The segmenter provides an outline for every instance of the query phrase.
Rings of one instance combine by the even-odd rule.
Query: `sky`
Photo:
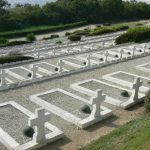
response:
[[[45,4],[47,2],[53,2],[57,0],[8,0],[8,2],[12,4],[19,3],[29,3],[33,4],[37,3],[41,5]],[[150,0],[136,0],[139,1],[150,3]]]

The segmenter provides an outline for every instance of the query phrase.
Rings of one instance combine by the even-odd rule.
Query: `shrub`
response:
[[[150,113],[150,89],[146,95],[145,100],[145,111],[148,113]]]
[[[2,44],[3,45],[8,43],[8,40],[4,38],[0,38],[0,44]]]
[[[125,90],[121,92],[121,95],[124,97],[129,97],[130,96],[128,92]]]
[[[86,105],[82,107],[81,110],[83,112],[87,114],[91,114],[91,110],[89,106],[87,105]]]
[[[136,28],[129,29],[128,32],[123,34],[117,38],[115,42],[117,43],[115,44],[119,44],[131,42],[142,42],[142,41],[150,39],[150,28],[148,27],[134,27]]]
[[[0,64],[2,64],[14,62],[26,60],[33,59],[35,58],[29,56],[15,55],[8,56],[10,55],[6,56],[0,57]]]
[[[28,34],[26,37],[27,41],[31,41],[29,42],[34,41],[36,40],[36,39],[35,35],[32,33]]]
[[[32,75],[32,73],[30,73],[29,72],[28,77],[31,77]]]
[[[110,33],[115,32],[113,30],[106,27],[102,27],[98,28],[95,28],[94,31],[90,32],[90,35],[93,36],[100,35],[108,33]]]
[[[55,67],[55,71],[58,71],[60,69],[56,68]]]
[[[79,35],[72,35],[68,36],[68,39],[71,41],[80,41],[81,40],[81,36]]]
[[[120,31],[129,29],[129,26],[125,25],[117,25],[115,26],[114,26],[111,28],[115,31]]]
[[[100,61],[104,61],[104,59],[102,58],[100,58]]]
[[[62,41],[57,41],[56,44],[62,44]]]
[[[50,39],[59,38],[59,35],[57,34],[52,34],[51,37],[52,38]]]
[[[68,36],[72,33],[67,32],[66,31],[65,36]]]
[[[83,65],[86,65],[86,62],[83,62]]]
[[[35,132],[33,128],[32,127],[28,127],[24,129],[23,132],[24,135],[29,138],[32,138]]]

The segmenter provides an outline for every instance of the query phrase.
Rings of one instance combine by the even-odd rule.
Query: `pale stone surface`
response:
[[[96,96],[91,98],[92,106],[93,104],[93,109],[90,116],[94,118],[101,116],[100,115],[100,111],[101,113],[100,108],[103,101],[104,103],[105,98],[105,94],[104,96],[102,90],[97,90],[96,92]]]
[[[36,109],[35,112],[35,116],[34,118],[30,118],[28,122],[28,125],[34,127],[35,125],[35,132],[33,138],[34,141],[38,143],[42,143],[40,144],[46,143],[45,130],[45,125],[44,127],[45,122],[50,121],[50,113],[49,115],[45,115],[45,110],[41,108],[40,109]]]

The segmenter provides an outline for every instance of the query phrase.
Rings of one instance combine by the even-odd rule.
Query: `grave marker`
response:
[[[0,80],[1,84],[1,86],[7,85],[6,84],[6,76],[7,74],[3,68],[1,71],[0,78],[1,82]]]
[[[139,90],[143,83],[140,78],[141,77],[135,77],[134,82],[132,88],[133,91],[131,96],[130,100],[135,101],[139,100],[138,99]]]
[[[96,92],[96,96],[95,96],[91,98],[91,102],[93,106],[93,109],[90,116],[94,118],[101,116],[100,115],[100,111],[101,113],[100,107],[103,101],[104,101],[106,96],[104,94],[103,96],[102,90],[97,90]]]
[[[45,130],[45,125],[44,127],[45,122],[49,121],[50,119],[50,114],[46,115],[45,114],[45,110],[42,108],[38,109],[36,109],[35,112],[35,116],[34,118],[30,118],[28,121],[28,125],[33,127],[34,125],[35,127],[35,133],[33,137],[33,140],[38,143],[42,143],[40,144],[46,143]]]

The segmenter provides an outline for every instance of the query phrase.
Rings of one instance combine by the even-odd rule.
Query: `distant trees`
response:
[[[5,30],[23,28],[31,26],[46,25],[51,25],[62,24],[81,21],[82,20],[88,21],[90,23],[97,23],[122,20],[143,19],[150,18],[150,5],[146,3],[142,2],[138,2],[135,0],[130,1],[116,0],[59,0],[55,2],[49,3],[47,3],[43,6],[36,5],[26,4],[23,5],[19,4],[12,8],[11,8],[6,0],[0,0],[0,31]]]

